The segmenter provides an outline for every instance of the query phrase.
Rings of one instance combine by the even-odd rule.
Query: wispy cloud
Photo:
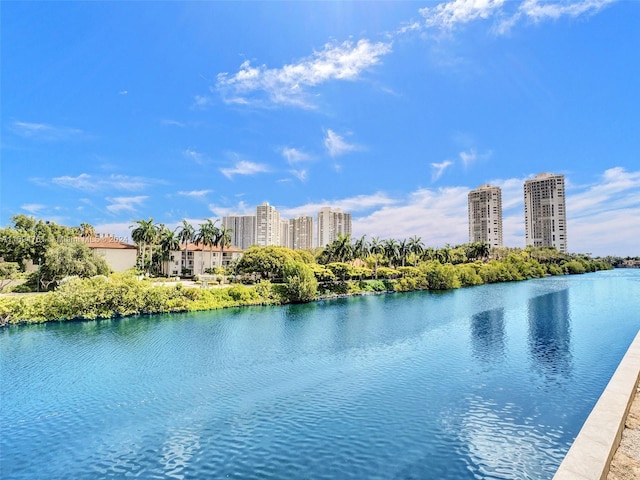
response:
[[[473,164],[478,160],[482,160],[487,159],[491,157],[492,153],[491,151],[479,154],[475,149],[470,149],[467,151],[463,151],[459,153],[459,157],[463,164],[465,168]]]
[[[199,110],[204,109],[208,107],[213,103],[213,99],[211,97],[207,96],[200,95],[196,95],[191,106],[191,109],[195,110]]]
[[[206,189],[204,190],[180,191],[177,194],[181,196],[184,196],[193,198],[202,199],[212,192],[212,190],[208,190]]]
[[[235,163],[234,167],[222,168],[220,169],[221,173],[225,176],[230,179],[237,175],[254,175],[258,173],[264,173],[269,171],[269,168],[265,165],[252,162],[244,160],[242,160]]]
[[[205,163],[206,159],[205,155],[194,150],[190,148],[186,148],[182,153],[185,158],[195,162],[196,163],[201,164]]]
[[[431,163],[432,173],[432,183],[438,180],[449,166],[453,165],[453,161],[446,160],[440,163]]]
[[[339,208],[346,212],[364,212],[383,207],[395,204],[397,200],[390,198],[385,192],[375,192],[377,193],[366,195],[358,195],[354,197],[327,199],[317,202],[309,203],[295,207],[283,207],[279,209],[284,217],[291,218],[300,215],[315,215],[323,207],[329,206],[333,208]]]
[[[218,205],[212,203],[208,205],[209,211],[214,215],[220,217],[234,215],[256,215],[256,207],[248,205],[245,201],[241,201],[236,204],[231,206],[223,205]]]
[[[21,205],[21,209],[35,215],[41,211],[46,208],[46,205],[38,204],[33,203],[35,204],[27,204]]]
[[[249,104],[273,103],[308,108],[313,108],[307,90],[329,81],[352,81],[357,79],[367,70],[381,61],[381,57],[391,52],[391,43],[373,42],[363,38],[355,43],[348,41],[339,44],[327,42],[322,50],[316,52],[296,63],[286,65],[281,68],[268,68],[264,65],[252,66],[249,60],[242,63],[238,72],[232,75],[225,73],[218,73],[216,87],[226,103]]]
[[[12,130],[17,134],[23,137],[38,140],[55,141],[66,140],[74,138],[79,138],[85,135],[84,131],[76,128],[56,126],[48,124],[42,123],[25,122],[21,121],[15,121],[12,125]]]
[[[331,157],[335,157],[340,156],[348,152],[353,151],[359,150],[361,148],[357,145],[348,143],[342,136],[333,131],[332,129],[327,130],[324,142],[325,147]]]
[[[149,196],[133,196],[129,197],[107,197],[106,200],[111,203],[105,207],[110,212],[115,214],[125,212],[135,212],[148,197]]]
[[[143,189],[154,183],[158,183],[158,180],[151,179],[147,179],[140,177],[132,177],[124,175],[111,175],[107,177],[97,177],[93,175],[83,173],[77,176],[62,176],[51,179],[52,184],[62,187],[88,191],[110,189],[135,191]],[[39,178],[37,181],[42,182]]]
[[[284,147],[280,150],[282,154],[289,164],[294,164],[296,163],[308,161],[312,159],[311,155],[310,155],[303,151],[295,148],[289,147]]]
[[[175,126],[183,128],[187,126],[185,123],[176,120],[170,119],[162,119],[161,121],[160,119],[160,124],[166,126]]]
[[[306,181],[308,177],[308,171],[305,169],[293,169],[289,171],[292,175],[302,182]]]
[[[397,30],[400,34],[415,30],[434,29],[444,32],[450,32],[460,26],[476,21],[493,21],[491,30],[495,33],[500,34],[506,33],[520,21],[527,20],[536,23],[547,20],[556,20],[562,17],[576,17],[593,14],[617,0],[526,0],[519,2],[500,0],[454,0],[447,2],[443,2],[433,7],[426,7],[418,10],[423,19],[422,23],[413,22]]]
[[[418,10],[424,19],[424,23],[426,27],[435,27],[441,29],[450,30],[460,24],[464,24],[479,19],[486,19],[492,16],[495,12],[500,10],[504,4],[506,0],[455,0],[450,2],[442,3],[434,7],[426,7]]]

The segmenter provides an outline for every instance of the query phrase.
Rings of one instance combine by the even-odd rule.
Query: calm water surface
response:
[[[550,479],[640,327],[640,270],[616,271],[477,287],[436,294],[423,292],[344,299],[295,306],[250,308],[192,314],[6,328],[0,332],[0,477],[4,479],[158,478],[465,479]]]

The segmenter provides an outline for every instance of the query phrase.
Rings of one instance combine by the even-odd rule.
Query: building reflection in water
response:
[[[471,320],[472,350],[474,356],[485,363],[490,363],[502,359],[505,355],[505,329],[504,308],[484,311],[473,315]]]
[[[528,311],[529,332],[528,339],[530,354],[534,369],[542,375],[545,383],[558,383],[570,377],[572,370],[571,337],[571,326],[569,296],[568,288],[560,291],[539,296],[529,300]]]

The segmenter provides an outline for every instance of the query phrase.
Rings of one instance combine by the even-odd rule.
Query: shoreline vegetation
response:
[[[14,295],[0,297],[0,325],[30,324],[54,321],[107,319],[140,315],[202,311],[233,307],[301,303],[354,295],[416,291],[440,291],[484,284],[524,280],[552,275],[577,274],[614,268],[605,262],[580,257],[559,262],[541,263],[525,250],[510,252],[505,259],[455,264],[434,260],[417,262],[417,266],[379,267],[375,271],[366,267],[358,267],[342,262],[334,262],[324,265],[286,258],[280,266],[282,277],[256,278],[256,274],[238,277],[234,282],[219,288],[187,287],[180,282],[169,286],[153,284],[157,279],[141,278],[136,272],[93,276],[88,278],[72,277],[64,279],[55,290],[35,295]],[[297,252],[283,247],[251,247],[252,253],[269,257],[268,250],[294,257]],[[277,272],[279,265],[273,264],[271,268]]]
[[[228,246],[230,231],[217,228],[215,222],[205,221],[198,232],[185,221],[174,232],[152,220],[135,222],[132,237],[138,246],[137,267],[124,273],[113,273],[103,258],[91,251],[84,242],[59,242],[60,238],[91,238],[96,235],[92,226],[67,227],[21,215],[13,217],[14,226],[0,230],[0,290],[17,294],[0,296],[0,326],[58,321],[106,319],[137,315],[202,311],[232,307],[302,303],[344,296],[379,293],[418,291],[440,291],[491,283],[517,281],[554,275],[575,274],[609,269],[622,264],[622,259],[615,257],[593,258],[588,254],[564,254],[552,247],[494,248],[482,242],[436,248],[425,247],[419,236],[403,240],[340,236],[332,243],[312,250],[295,250],[279,246],[253,246],[245,250],[240,258],[222,266],[210,269],[200,278],[190,276],[190,270],[182,272],[189,281],[186,285],[164,275],[163,266],[173,251],[185,250],[190,242]],[[27,262],[37,266],[37,270],[27,271]]]

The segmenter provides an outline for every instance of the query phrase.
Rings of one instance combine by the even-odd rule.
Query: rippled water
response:
[[[1,331],[0,477],[4,479],[154,478],[473,479],[550,479],[640,326],[640,270],[617,271],[477,287],[436,294],[423,292],[343,299],[296,306],[251,308],[193,314],[7,328]]]

